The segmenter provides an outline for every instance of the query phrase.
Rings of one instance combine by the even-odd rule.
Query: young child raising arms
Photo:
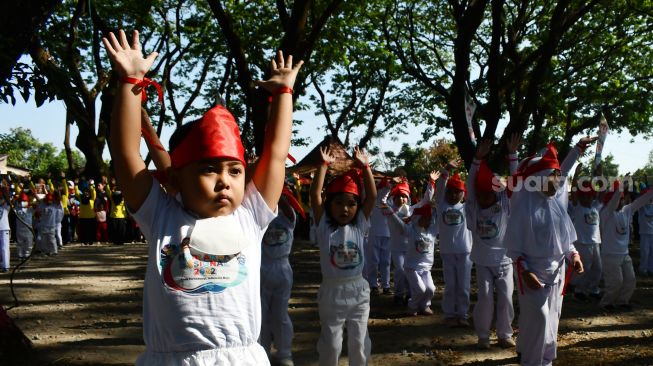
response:
[[[159,182],[150,175],[140,154],[142,81],[157,55],[153,53],[144,59],[136,30],[130,45],[124,32],[120,31],[117,38],[112,32],[103,42],[121,80],[111,121],[111,152],[118,184],[122,187],[125,202],[149,243],[149,256],[144,285],[143,324],[146,349],[137,361],[137,365],[183,364],[188,365],[269,365],[265,350],[257,342],[261,325],[260,284],[261,241],[268,224],[273,220],[284,182],[285,162],[289,147],[292,123],[292,87],[302,62],[293,65],[292,56],[284,58],[280,50],[271,63],[271,78],[257,84],[273,94],[270,117],[266,132],[263,151],[251,181],[246,186],[244,150],[234,118],[223,106],[217,106],[208,111],[200,120],[183,125],[170,138],[171,167],[168,172],[169,182],[180,193],[180,202],[168,196],[161,188]]]
[[[346,324],[348,335],[348,347],[349,365],[367,365],[371,354],[371,344],[367,328],[370,306],[370,287],[362,275],[364,264],[364,238],[370,227],[369,219],[375,204],[377,192],[367,155],[357,148],[353,151],[355,160],[362,170],[365,197],[363,201],[358,172],[350,171],[335,178],[327,187],[325,201],[322,200],[322,189],[328,165],[336,160],[327,148],[321,148],[323,163],[319,167],[310,190],[311,198],[311,205],[317,225],[317,239],[320,250],[320,262],[322,274],[322,281],[318,294],[318,307],[321,326],[321,332],[318,344],[319,366],[337,366],[342,346],[343,332],[342,328]]]

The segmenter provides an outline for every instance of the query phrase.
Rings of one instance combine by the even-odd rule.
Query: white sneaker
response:
[[[500,338],[498,341],[498,345],[502,348],[512,348],[516,346],[516,345],[515,341],[511,338],[507,338],[503,339]]]
[[[292,359],[290,358],[284,358],[286,359],[281,359],[279,362],[279,366],[294,366],[294,363]]]

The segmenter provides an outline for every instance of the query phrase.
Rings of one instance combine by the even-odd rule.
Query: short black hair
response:
[[[198,119],[187,123],[180,126],[174,131],[169,140],[169,152],[174,151],[181,143],[186,137],[191,130],[193,126],[200,122],[201,119]]]
[[[332,193],[328,193],[325,198],[324,205],[324,215],[326,215],[326,222],[330,229],[334,231],[340,226],[338,222],[334,219],[330,212],[330,207],[331,203],[335,198],[344,194],[344,192],[336,192]],[[354,198],[357,204],[357,210],[355,215],[350,223],[354,222],[355,223],[360,212],[361,208],[362,202],[359,195],[354,195]]]

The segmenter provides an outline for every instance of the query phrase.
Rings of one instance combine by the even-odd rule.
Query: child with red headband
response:
[[[575,229],[567,212],[568,204],[568,184],[567,176],[579,156],[595,138],[583,137],[568,154],[561,165],[558,160],[557,151],[551,143],[538,155],[530,157],[521,162],[509,185],[512,189],[511,210],[504,242],[509,256],[516,265],[519,287],[519,302],[520,306],[519,327],[520,331],[517,341],[517,352],[521,354],[521,365],[550,365],[556,357],[557,339],[557,331],[562,305],[562,292],[571,272],[566,270],[565,259],[569,260],[577,273],[583,273],[582,263],[573,244],[577,238]]]
[[[34,210],[31,204],[31,199],[25,191],[22,191],[19,196],[17,201],[15,203],[15,211],[17,216],[16,225],[16,243],[17,255],[20,261],[26,258],[30,255],[32,249],[34,236],[32,229]]]
[[[8,216],[9,216],[10,208],[7,198],[9,197],[9,188],[7,182],[3,180],[0,194],[0,272],[7,272],[10,266],[10,228]]]
[[[514,347],[512,323],[514,316],[512,298],[514,287],[512,260],[506,255],[504,240],[510,209],[509,201],[507,193],[498,177],[491,170],[484,159],[490,153],[491,140],[483,140],[478,145],[466,182],[468,195],[465,205],[466,222],[472,234],[473,242],[470,257],[476,268],[477,292],[477,301],[473,310],[474,326],[478,339],[477,348],[490,349],[490,330],[495,311],[494,293],[496,289],[496,332],[499,346],[503,348]],[[509,160],[514,163],[510,164],[512,174],[516,170],[516,152],[521,140],[514,134],[508,141]]]
[[[293,272],[289,260],[293,242],[296,223],[296,212],[305,219],[304,211],[291,190],[286,186],[283,190],[278,206],[280,213],[270,224],[262,240],[261,289],[262,326],[259,341],[271,358],[271,345],[273,344],[277,352],[274,356],[279,366],[292,366],[292,348],[293,326],[287,310],[293,282]]]
[[[159,182],[150,175],[140,154],[141,122],[141,100],[149,80],[144,77],[154,61],[156,54],[143,58],[138,33],[134,31],[131,45],[121,30],[117,38],[112,32],[102,41],[121,79],[112,116],[111,133],[111,150],[115,174],[126,204],[149,242],[149,257],[144,287],[144,337],[146,349],[137,361],[138,365],[184,364],[189,365],[269,365],[267,355],[258,342],[261,321],[260,288],[261,241],[269,223],[273,220],[284,182],[285,162],[289,149],[292,125],[292,87],[302,62],[293,65],[292,56],[284,58],[280,50],[271,63],[271,79],[257,84],[272,94],[270,119],[266,129],[264,148],[250,182],[246,184],[244,150],[235,119],[225,107],[217,106],[209,110],[200,120],[183,125],[172,135],[170,143],[171,166],[168,170],[169,184],[178,191],[179,200],[168,196],[162,189]]]
[[[322,190],[328,165],[336,161],[327,147],[319,149],[324,163],[319,166],[310,190],[311,205],[317,225],[317,239],[320,250],[320,263],[322,274],[322,281],[318,294],[318,304],[321,327],[321,334],[318,342],[319,364],[323,366],[337,366],[342,347],[343,327],[346,323],[348,335],[348,357],[350,365],[368,365],[371,352],[371,342],[369,338],[367,327],[370,305],[370,287],[362,275],[364,264],[364,239],[369,229],[369,218],[376,201],[377,194],[368,156],[356,147],[354,153],[355,162],[362,170],[365,197],[363,201],[359,172],[352,170],[335,178],[327,187],[325,200],[322,199]]]
[[[589,296],[598,299],[600,291],[599,284],[602,273],[602,264],[600,251],[601,237],[599,221],[599,213],[603,205],[596,198],[597,194],[591,183],[590,177],[580,183],[578,175],[582,166],[578,164],[572,182],[571,198],[568,211],[574,225],[578,239],[574,244],[580,255],[584,270],[582,274],[571,279],[571,283],[574,287],[574,297],[582,302]]]
[[[653,200],[648,202],[638,210],[638,219],[640,239],[640,256],[639,273],[644,276],[653,276]],[[645,193],[646,189],[650,189],[650,187],[642,189],[641,194]]]
[[[387,220],[378,207],[387,197],[390,192],[390,186],[388,177],[384,177],[377,186],[377,204],[373,210],[370,219],[370,230],[366,241],[364,277],[366,278],[370,286],[372,295],[379,294],[379,284],[382,289],[384,294],[390,294],[390,274],[391,256],[389,244],[390,244],[390,234]]]
[[[58,249],[56,239],[56,221],[58,217],[63,216],[63,209],[60,205],[59,201],[55,199],[52,193],[47,193],[42,201],[37,208],[36,215],[38,218],[38,228],[37,247],[40,252],[49,256],[58,254]]]
[[[446,324],[450,326],[469,326],[468,316],[472,262],[470,256],[472,241],[471,233],[467,227],[464,212],[466,203],[462,202],[466,192],[465,184],[457,172],[449,178],[449,171],[458,167],[458,161],[451,161],[441,172],[441,177],[436,188],[436,208],[439,215],[439,239],[443,268],[444,289],[442,301],[442,307]]]
[[[612,190],[605,194],[603,198],[604,206],[600,212],[600,220],[602,236],[602,256],[605,291],[600,301],[600,306],[607,311],[622,310],[631,310],[629,302],[636,287],[636,280],[632,260],[629,254],[630,233],[633,214],[653,199],[653,190],[649,189],[644,190],[637,199],[629,204],[624,205],[624,194],[619,181],[615,181]]]

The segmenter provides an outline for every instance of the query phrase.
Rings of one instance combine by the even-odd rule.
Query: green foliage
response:
[[[453,142],[445,139],[437,139],[429,148],[416,147],[412,147],[408,144],[403,144],[399,153],[390,152],[386,152],[385,157],[389,160],[391,169],[402,168],[407,172],[407,177],[411,180],[421,180],[426,179],[431,171],[440,169],[446,166],[447,163],[459,157],[459,153],[457,148]]]
[[[65,151],[59,150],[50,143],[41,143],[33,136],[31,130],[19,127],[10,129],[10,133],[0,134],[0,153],[8,155],[8,164],[30,170],[32,176],[39,177],[45,177],[49,173],[54,175],[68,170],[68,166]],[[73,151],[72,154],[74,166],[73,169],[78,170],[84,165],[84,159],[78,151]]]

